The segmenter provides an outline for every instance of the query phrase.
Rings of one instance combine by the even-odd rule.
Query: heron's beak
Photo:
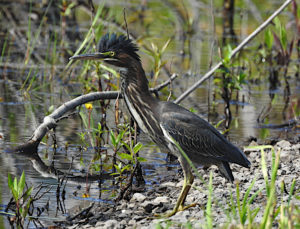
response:
[[[95,53],[91,54],[87,54],[77,55],[70,57],[70,60],[80,60],[78,59],[83,60],[99,60],[107,58],[108,56],[102,53]]]

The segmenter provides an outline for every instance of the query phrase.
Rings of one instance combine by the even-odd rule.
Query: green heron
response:
[[[172,212],[168,213],[166,216],[174,215],[178,211],[185,210],[184,203],[193,182],[194,178],[191,167],[187,160],[180,152],[173,141],[177,142],[192,162],[198,165],[217,165],[221,174],[230,181],[233,182],[234,178],[228,162],[235,163],[247,168],[251,165],[244,153],[231,143],[210,124],[195,114],[180,106],[171,102],[161,101],[151,94],[148,87],[148,82],[143,69],[139,55],[137,54],[138,48],[130,39],[123,35],[118,36],[113,33],[104,35],[100,40],[98,52],[93,54],[84,54],[71,57],[72,60],[83,59],[103,60],[107,64],[112,66],[119,70],[121,78],[121,92],[131,116],[135,121],[143,132],[147,134],[162,150],[170,152],[178,158],[184,173],[184,183],[176,204]]]

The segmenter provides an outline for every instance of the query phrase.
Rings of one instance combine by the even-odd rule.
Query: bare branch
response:
[[[78,106],[79,106],[92,101],[104,99],[115,99],[118,95],[119,92],[113,91],[108,91],[106,92],[95,92],[80,96],[72,100],[65,103],[55,110],[54,112],[49,115],[45,117],[43,122],[35,131],[33,135],[30,140],[31,140],[35,142],[40,142],[49,130],[55,127],[57,123],[57,120],[61,118],[65,113],[72,110]]]
[[[159,85],[154,88],[152,88],[151,87],[150,92],[154,93],[159,91],[163,88],[170,84],[173,80],[177,78],[178,75],[176,74],[172,74],[172,75],[168,80],[163,83]]]

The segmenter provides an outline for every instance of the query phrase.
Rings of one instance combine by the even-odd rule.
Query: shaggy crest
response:
[[[113,51],[117,53],[123,52],[128,54],[132,57],[139,61],[140,61],[140,57],[139,56],[136,52],[139,50],[137,46],[132,41],[132,40],[123,35],[118,36],[114,33],[113,32],[110,36],[107,32],[101,39],[99,43],[98,50],[98,51],[102,53],[110,51]]]

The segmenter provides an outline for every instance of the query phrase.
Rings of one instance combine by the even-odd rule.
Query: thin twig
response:
[[[211,44],[210,55],[209,67],[210,69],[213,63],[213,54],[215,43],[219,44],[217,39],[215,39],[216,30],[215,19],[213,5],[213,0],[211,0],[210,3],[210,10],[212,23],[213,39]],[[210,109],[211,91],[211,80],[209,80],[208,94],[207,97],[208,115],[208,120],[206,121],[209,121],[210,115]]]
[[[150,88],[150,92],[155,93],[153,92],[157,92],[159,91],[168,85],[176,78],[177,78],[178,75],[176,74],[172,74],[172,75],[168,80],[157,86],[153,88]]]
[[[91,14],[92,12],[91,17],[91,23],[92,25],[96,14],[95,12],[95,8],[93,2],[93,0],[89,0],[88,2],[91,9]],[[96,51],[97,47],[96,49],[97,46],[95,38],[96,38],[95,33],[95,31],[93,27],[92,28],[92,34],[94,39],[93,40],[93,45]]]
[[[69,218],[67,218],[68,221],[72,221],[78,217],[83,215],[87,215],[87,213],[91,210],[95,203],[91,203],[87,208],[85,208],[75,215]]]
[[[127,39],[129,39],[129,35],[128,26],[126,18],[126,8],[123,8],[123,13],[125,25],[126,30],[127,34]]]
[[[132,188],[133,179],[134,175],[136,172],[138,166],[136,165],[138,164],[136,164],[130,176],[129,180],[127,184],[124,188],[122,188],[117,198],[116,197],[116,202],[118,202],[123,199],[124,195],[125,195],[126,191],[128,191],[131,186]]]
[[[292,0],[288,0],[277,10],[262,24],[253,32],[236,47],[232,52],[230,59],[231,59],[255,37],[280,13],[292,2]],[[213,73],[222,65],[222,61],[221,61],[216,65],[209,71],[198,81],[175,100],[175,103],[179,103],[184,99],[197,88],[205,81],[212,76]]]
[[[95,8],[93,2],[93,0],[88,0],[88,5],[90,6],[92,14],[93,14],[93,18],[95,15]]]

